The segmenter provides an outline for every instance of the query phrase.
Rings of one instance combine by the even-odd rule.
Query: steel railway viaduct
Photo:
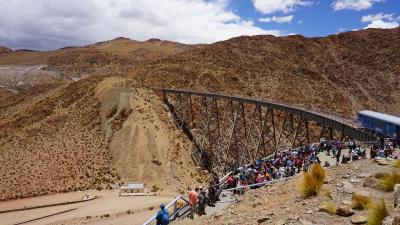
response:
[[[319,137],[324,137],[330,140],[335,136],[342,140],[355,139],[361,142],[375,142],[380,135],[360,126],[356,121],[299,107],[269,101],[265,101],[242,97],[237,97],[219,94],[172,89],[152,89],[161,98],[168,107],[173,116],[175,122],[186,134],[192,142],[192,157],[197,165],[219,173],[225,172],[235,159],[242,165],[254,162],[256,158],[268,156],[275,151],[298,147],[310,144],[310,137],[318,138],[314,131],[319,127]],[[314,133],[310,136],[309,129],[310,125]]]

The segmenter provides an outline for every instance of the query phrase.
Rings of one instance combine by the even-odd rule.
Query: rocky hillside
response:
[[[398,205],[394,205],[396,192],[382,190],[379,185],[379,181],[376,177],[383,177],[386,173],[391,174],[394,169],[389,162],[385,162],[380,165],[368,159],[330,168],[326,170],[328,175],[319,195],[305,199],[301,198],[298,187],[300,176],[293,177],[286,181],[280,181],[272,185],[249,191],[241,196],[237,196],[236,202],[217,214],[201,217],[195,220],[183,220],[177,224],[190,224],[194,225],[201,224],[249,224],[304,225],[357,224],[365,224],[370,212],[371,208],[363,209],[359,208],[352,200],[354,195],[364,196],[374,202],[378,202],[382,199],[384,200],[389,214],[385,219],[383,224],[387,225],[398,224],[392,222],[395,218],[400,216],[400,210]],[[335,210],[330,213],[326,211],[326,204],[334,206]]]
[[[400,28],[386,30],[373,29],[351,32],[320,38],[307,38],[300,36],[277,37],[267,36],[238,37],[229,40],[208,45],[202,48],[179,54],[166,59],[150,63],[134,71],[130,75],[134,80],[133,85],[153,87],[175,87],[179,88],[210,91],[257,97],[279,101],[313,108],[329,112],[336,112],[348,116],[354,116],[357,111],[365,108],[396,114],[400,114],[400,45]]]
[[[139,42],[122,38],[84,47],[70,47],[54,51],[42,52],[16,52],[0,56],[0,64],[7,64],[0,67],[0,163],[0,200],[12,199],[61,192],[89,189],[102,189],[119,182],[137,180],[144,182],[156,191],[163,186],[175,191],[184,189],[197,178],[202,179],[203,174],[194,167],[189,157],[190,144],[174,126],[167,113],[147,90],[140,92],[132,90],[126,92],[122,81],[114,82],[108,81],[109,77],[123,74],[130,69],[141,64],[183,51],[192,47],[176,43],[159,41]],[[31,66],[22,64],[45,64]]]

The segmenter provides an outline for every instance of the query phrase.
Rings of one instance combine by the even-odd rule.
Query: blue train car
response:
[[[367,110],[363,110],[365,111],[360,111],[358,114],[358,120],[362,125],[363,127],[377,131],[377,132],[385,134],[393,138],[398,138],[400,134],[400,117],[395,116],[376,112]]]

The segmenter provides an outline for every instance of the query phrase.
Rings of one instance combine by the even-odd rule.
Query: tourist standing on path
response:
[[[340,161],[341,152],[341,148],[339,147],[337,150],[335,157],[336,157],[336,165],[338,165]]]
[[[197,197],[199,189],[199,187],[196,187],[195,189],[189,192],[189,203],[191,208],[190,217],[192,219],[193,219],[193,215],[197,212],[196,207],[197,201]]]
[[[199,216],[206,215],[205,210],[207,200],[206,197],[206,190],[202,188],[200,188],[200,192],[197,197],[198,201],[198,206],[197,211],[198,209],[198,214]]]
[[[160,205],[160,210],[158,212],[156,217],[157,225],[168,225],[169,223],[169,213],[167,209],[165,209],[165,205],[163,204]]]

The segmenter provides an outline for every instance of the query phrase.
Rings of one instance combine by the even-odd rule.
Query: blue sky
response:
[[[329,0],[307,1],[311,3],[304,6],[297,6],[291,11],[287,12],[277,11],[265,14],[257,10],[254,5],[254,1],[250,0],[234,0],[230,2],[229,7],[244,19],[250,20],[254,21],[254,25],[268,30],[280,30],[286,33],[295,33],[310,37],[321,36],[325,36],[345,31],[349,31],[357,29],[362,29],[369,25],[372,21],[368,22],[361,22],[363,16],[380,14],[387,15],[393,14],[392,19],[383,19],[384,24],[390,23],[389,26],[390,27],[400,24],[400,0],[370,1],[363,1],[371,3],[371,7],[363,6],[361,1],[354,0],[346,1],[342,1],[344,8],[334,8],[335,5],[338,1]],[[260,22],[258,19],[268,17],[285,17],[293,15],[291,22],[282,23],[274,22]],[[264,0],[267,1],[275,1],[273,0]],[[378,23],[377,27],[382,24]]]
[[[400,22],[400,0],[56,0],[16,0],[8,1],[0,0],[0,45],[6,46],[16,49],[20,48],[37,49],[52,49],[75,45],[84,45],[115,38],[120,36],[142,41],[152,38],[156,38],[190,44],[205,43],[212,43],[243,35],[257,35],[268,34],[278,36],[293,34],[299,34],[310,37],[321,36],[370,27],[375,28],[391,28],[398,27]]]

